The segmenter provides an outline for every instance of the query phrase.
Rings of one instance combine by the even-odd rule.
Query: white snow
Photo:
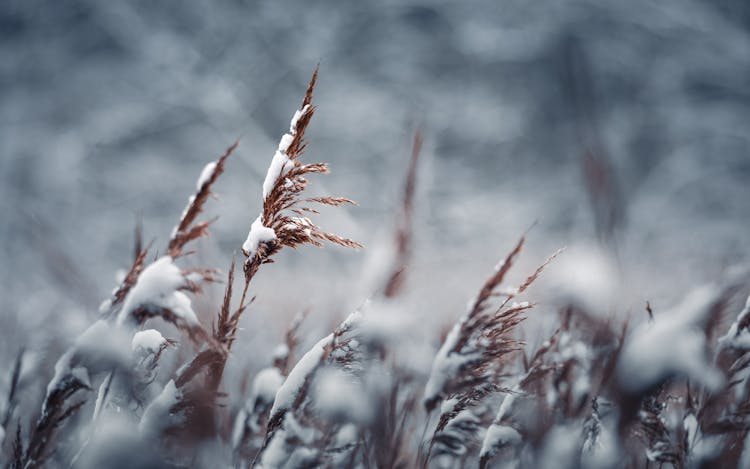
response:
[[[271,228],[264,226],[262,220],[262,215],[258,215],[251,225],[251,227],[246,240],[242,246],[243,251],[251,258],[255,255],[260,244],[265,242],[269,242],[277,238],[275,231]]]
[[[294,135],[297,131],[297,124],[299,120],[303,115],[309,111],[311,105],[307,104],[301,109],[296,111],[290,123],[290,133]]]
[[[284,377],[276,367],[267,367],[259,372],[254,379],[251,391],[251,401],[254,403],[257,399],[265,403],[270,403],[274,401],[278,391],[284,382]]]
[[[186,205],[181,214],[180,219],[181,220],[184,218],[188,211],[188,210],[194,202],[195,200],[195,194],[189,196],[188,201]],[[174,237],[177,233],[179,222],[178,224],[174,226],[170,235],[171,238],[175,238]]]
[[[245,408],[241,408],[238,413],[235,419],[233,427],[231,441],[233,449],[237,449],[242,442],[243,436],[245,432],[246,424],[249,417],[248,412]]]
[[[289,460],[291,451],[287,451],[286,438],[286,433],[284,429],[279,429],[273,437],[262,455],[259,467],[262,469],[266,468],[271,469],[277,469],[283,467],[285,463]]]
[[[617,440],[616,419],[612,418],[602,421],[597,418],[599,422],[599,432],[595,439],[591,439],[588,435],[584,442],[581,454],[581,466],[587,468],[617,467],[622,455],[619,442]]]
[[[739,323],[743,322],[750,313],[750,296],[749,296],[743,309],[739,314],[727,333],[719,339],[719,345],[722,347],[739,349],[740,350],[750,350],[750,331],[746,328],[739,331]]]
[[[186,285],[186,280],[183,276],[181,270],[174,263],[170,256],[163,256],[148,266],[140,275],[135,285],[131,290],[124,301],[122,309],[118,317],[118,325],[122,324],[129,319],[131,314],[140,307],[148,307],[153,306],[168,309],[190,324],[198,324],[198,320],[191,306],[189,296],[178,290]]]
[[[317,375],[313,396],[316,408],[323,415],[335,421],[366,423],[372,419],[372,408],[367,399],[365,391],[360,384],[355,382],[353,377],[342,371],[334,369],[325,369]]]
[[[360,428],[354,424],[343,424],[336,433],[333,446],[336,450],[332,451],[330,463],[332,467],[346,467],[351,465],[352,451],[357,451],[359,447]]]
[[[90,386],[90,381],[88,371],[85,366],[75,366],[73,359],[76,350],[71,348],[62,355],[55,365],[55,373],[52,379],[48,384],[47,391],[48,398],[53,391],[61,387],[61,384],[68,378],[72,378],[86,386]]]
[[[683,426],[685,433],[686,453],[690,454],[692,449],[695,445],[696,441],[696,437],[699,431],[699,424],[696,417],[693,413],[690,413],[684,417],[683,422]]]
[[[196,183],[196,189],[200,191],[202,187],[206,184],[213,175],[215,171],[216,167],[216,161],[206,164],[201,173]]]
[[[69,376],[73,376],[73,369],[71,369],[71,360],[75,352],[73,348],[68,350],[59,358],[54,367],[55,371],[53,377],[48,384],[46,395],[48,397],[56,390],[61,387],[64,379]],[[77,372],[79,382],[84,377],[83,373],[86,373],[85,378],[85,382],[89,382],[86,369],[83,366],[81,370]],[[43,408],[42,412],[44,413],[45,409]]]
[[[284,377],[278,368],[274,367],[267,367],[258,372],[253,381],[249,397],[245,404],[244,408],[239,412],[236,418],[233,431],[232,441],[235,448],[241,443],[246,428],[250,429],[252,433],[259,433],[262,429],[259,424],[260,412],[265,412],[274,401],[276,394],[284,381]]]
[[[538,467],[548,468],[559,467],[575,467],[575,462],[580,450],[580,429],[569,424],[553,427],[547,434],[545,438],[541,453],[541,457],[538,461]]]
[[[195,325],[200,324],[192,308],[190,299],[184,292],[176,291],[162,303],[162,306],[175,312],[180,317],[184,319],[187,323]]]
[[[98,312],[101,316],[102,315],[106,314],[110,309],[112,305],[112,301],[109,297],[101,302],[98,308]],[[117,288],[114,289],[117,290]]]
[[[277,179],[288,171],[294,164],[287,156],[284,152],[277,150],[274,154],[263,183],[263,198],[265,199],[271,191]]]
[[[581,245],[569,247],[566,251],[566,255],[558,258],[550,269],[547,278],[550,290],[555,292],[561,303],[571,303],[580,307],[592,314],[600,314],[605,311],[609,311],[614,298],[616,298],[619,285],[619,275],[616,262],[609,253],[599,248]]]
[[[290,123],[289,133],[283,135],[280,140],[279,144],[270,164],[265,177],[262,188],[263,199],[265,200],[273,188],[278,178],[282,177],[295,163],[288,158],[286,153],[293,140],[297,130],[297,123],[301,116],[309,111],[309,105],[305,105],[302,109],[296,111]]]
[[[123,343],[129,339],[123,332],[112,326],[106,320],[100,319],[95,322],[79,335],[74,343],[58,360],[55,365],[55,373],[47,388],[47,396],[66,382],[73,380],[80,382],[86,386],[90,386],[90,376],[111,367],[116,363],[126,363],[128,358],[127,349],[127,342]]]
[[[433,363],[429,379],[425,387],[424,398],[424,402],[432,402],[441,396],[447,383],[455,376],[459,373],[460,368],[476,356],[473,354],[459,354],[452,351],[458,340],[461,327],[467,317],[463,317],[462,320],[455,324],[442,345],[437,354]]]
[[[285,343],[281,343],[275,347],[272,353],[272,360],[281,360],[286,359],[289,355],[289,346]]]
[[[451,459],[456,456],[464,455],[468,450],[468,446],[477,436],[481,422],[479,418],[474,412],[476,409],[471,406],[463,409],[450,419],[446,425],[439,433],[448,439],[455,441],[453,444],[443,446],[451,455],[443,453],[437,461],[436,467],[452,467]],[[439,447],[444,443],[438,442]]]
[[[131,350],[134,351],[142,350],[144,352],[156,353],[166,342],[166,340],[159,331],[152,329],[147,329],[149,330],[140,331],[135,334],[131,342]]]
[[[493,454],[496,451],[503,446],[510,444],[517,444],[521,442],[522,438],[520,434],[517,430],[510,426],[499,424],[493,424],[487,429],[480,453],[480,457]]]
[[[582,364],[587,364],[591,355],[587,346],[582,341],[574,339],[571,334],[565,332],[561,332],[558,341],[558,351],[552,355],[557,362],[565,362],[569,360],[575,360]]]
[[[79,354],[98,354],[102,355],[108,352],[118,352],[117,347],[122,336],[116,332],[108,321],[100,319],[91,324],[85,331],[78,336],[73,346]]]
[[[459,401],[458,397],[453,397],[453,398],[443,401],[440,408],[441,415],[450,413],[454,408]]]
[[[139,430],[143,436],[154,435],[160,435],[162,431],[170,426],[179,422],[182,417],[171,413],[171,409],[178,403],[181,397],[181,392],[177,389],[173,380],[170,380],[165,386],[162,391],[148,406],[145,410],[139,424]]]
[[[572,380],[571,395],[576,402],[579,402],[587,396],[591,386],[590,378],[591,352],[585,343],[575,338],[568,332],[561,332],[559,336],[557,350],[551,355],[554,362],[562,364],[572,360],[578,364],[570,371]],[[547,394],[548,398],[556,398],[556,394],[551,392]],[[564,381],[560,386],[563,387],[567,385]],[[553,405],[554,401],[549,403]]]
[[[273,436],[262,456],[259,467],[263,469],[275,469],[279,468],[290,469],[304,467],[315,467],[317,451],[306,446],[311,445],[317,435],[314,429],[304,427],[296,420],[292,414],[288,413],[285,417],[282,425]],[[293,441],[295,444],[289,444],[287,440]]]
[[[98,391],[93,414],[92,419],[93,423],[97,421],[105,403],[106,395],[111,384],[112,378],[112,373],[109,373],[100,385]]]
[[[284,134],[281,138],[278,147],[278,151],[282,153],[287,154],[286,153],[294,138],[293,135],[288,134]]]
[[[406,340],[414,338],[414,329],[423,326],[412,315],[404,314],[404,310],[389,302],[381,301],[375,301],[371,305],[367,315],[363,316],[359,330],[360,330],[363,340],[376,344],[381,344],[386,345],[390,348],[400,347],[407,345]],[[427,366],[431,365],[431,359]]]
[[[329,334],[318,342],[307,352],[301,358],[290,372],[286,379],[277,392],[275,398],[270,414],[272,417],[281,411],[289,409],[293,404],[308,375],[309,375],[318,367],[324,354],[324,350],[333,340],[333,334]]]
[[[516,392],[521,392],[517,384],[510,393],[506,393],[495,418],[487,431],[483,440],[480,457],[493,455],[502,445],[520,442],[521,437],[515,429],[503,423],[504,419],[509,416],[517,397]],[[515,437],[512,432],[515,432]]]
[[[516,394],[509,393],[505,395],[505,396],[496,416],[495,421],[498,422],[502,421],[502,419],[509,415],[514,403],[516,399]]]
[[[703,322],[707,320],[711,305],[715,300],[717,293],[716,288],[705,287],[696,290],[687,296],[681,305],[670,311],[657,315],[653,322],[643,324],[634,330],[632,336],[625,343],[617,369],[618,381],[624,390],[631,392],[639,392],[646,389],[671,375],[677,374],[684,375],[697,382],[712,388],[717,387],[722,381],[721,373],[708,362],[706,355],[705,334],[701,328]]]
[[[369,300],[366,300],[360,307],[348,315],[342,323],[338,326],[337,330],[349,330],[356,327],[361,324],[363,317],[362,311],[369,305]]]

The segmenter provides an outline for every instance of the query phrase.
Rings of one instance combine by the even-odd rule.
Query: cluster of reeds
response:
[[[201,294],[203,284],[220,281],[216,267],[186,269],[178,266],[193,241],[208,234],[211,221],[197,221],[238,142],[205,168],[160,257],[137,236],[133,265],[101,309],[98,320],[82,333],[59,358],[37,415],[25,415],[18,404],[23,387],[40,386],[40,382],[20,382],[23,355],[20,351],[9,375],[2,425],[4,432],[3,457],[12,468],[125,466],[132,467],[511,467],[750,467],[750,300],[735,320],[730,314],[742,282],[699,289],[671,311],[654,311],[650,305],[638,325],[573,304],[561,305],[555,333],[534,348],[519,339],[518,328],[535,303],[520,300],[559,251],[513,288],[506,277],[524,248],[523,236],[485,281],[464,315],[460,315],[437,349],[430,369],[418,370],[406,363],[387,326],[379,323],[384,315],[409,316],[408,303],[402,302],[412,247],[412,217],[422,134],[416,133],[395,232],[392,258],[382,284],[329,334],[304,351],[301,331],[307,314],[298,315],[267,362],[240,395],[226,395],[225,371],[241,320],[252,301],[251,281],[283,248],[328,243],[358,249],[358,242],[323,231],[311,219],[317,205],[339,206],[353,202],[343,197],[305,197],[309,175],[329,172],[324,163],[304,163],[305,133],[315,111],[313,97],[316,69],[300,107],[280,141],[264,180],[260,211],[242,245],[242,293],[235,293],[235,260],[226,274],[225,293],[208,328],[192,310],[191,295]],[[173,372],[159,370],[165,352],[178,348],[193,355]],[[166,339],[156,328],[154,318],[171,324],[183,337]],[[435,345],[427,341],[415,345],[432,353]],[[734,321],[727,331],[721,331],[723,322]]]

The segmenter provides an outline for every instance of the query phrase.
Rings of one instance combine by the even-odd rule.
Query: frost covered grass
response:
[[[193,304],[207,284],[223,281],[217,266],[185,267],[195,240],[207,236],[211,221],[197,221],[237,144],[201,170],[195,189],[163,249],[143,245],[138,235],[132,265],[90,326],[61,350],[53,365],[25,360],[22,348],[7,371],[0,434],[8,467],[363,467],[659,467],[747,466],[750,456],[750,301],[740,305],[748,279],[735,277],[690,291],[675,307],[622,313],[598,310],[606,301],[582,301],[573,294],[557,305],[536,305],[530,290],[564,252],[557,251],[514,283],[510,278],[524,252],[526,234],[492,270],[464,311],[454,312],[454,324],[444,324],[443,335],[417,322],[409,287],[415,190],[422,136],[416,132],[390,251],[373,277],[379,279],[358,307],[324,335],[305,337],[309,314],[299,314],[266,357],[239,357],[234,351],[241,322],[255,295],[283,295],[296,290],[293,278],[271,291],[252,291],[253,281],[282,249],[327,243],[346,248],[362,248],[356,241],[324,231],[314,222],[320,205],[339,207],[353,202],[343,197],[309,197],[305,193],[310,175],[328,173],[327,164],[302,162],[306,132],[316,109],[312,101],[317,71],[271,159],[259,196],[248,204],[248,232],[226,272],[223,297],[206,317]],[[552,328],[536,337],[523,327],[528,316],[537,312],[551,318]],[[607,292],[591,292],[594,297],[612,293],[612,281],[575,276],[578,290],[605,284]],[[255,372],[248,380],[225,372],[233,359]],[[23,398],[34,390],[41,390],[41,401]]]

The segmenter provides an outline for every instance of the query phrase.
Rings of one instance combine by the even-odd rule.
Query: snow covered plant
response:
[[[603,278],[576,283],[585,295],[537,296],[556,252],[516,285],[509,282],[525,244],[525,235],[495,268],[459,318],[442,323],[442,312],[424,308],[425,282],[413,282],[412,259],[416,185],[422,136],[416,131],[393,234],[383,251],[375,250],[365,270],[360,307],[342,317],[327,316],[335,327],[313,337],[308,329],[320,330],[306,311],[289,324],[277,347],[236,347],[240,322],[257,293],[252,279],[285,248],[328,243],[358,249],[359,243],[322,230],[312,219],[320,205],[337,206],[352,203],[346,198],[305,196],[309,175],[329,172],[325,163],[304,163],[305,134],[315,110],[312,100],[317,71],[274,152],[257,198],[250,202],[249,231],[236,239],[237,251],[225,275],[224,295],[204,311],[193,305],[207,283],[220,281],[215,264],[188,268],[195,239],[207,236],[212,221],[198,220],[238,143],[203,168],[185,208],[166,242],[158,251],[137,237],[132,265],[86,329],[73,340],[38,348],[33,341],[13,356],[6,376],[0,376],[0,437],[3,461],[10,468],[191,467],[285,468],[330,467],[382,468],[535,467],[545,468],[716,467],[750,467],[750,303],[747,278],[732,277],[685,293],[672,307],[629,312],[606,309],[619,281],[568,252],[562,257]],[[533,283],[538,304],[524,301]],[[533,307],[535,335],[525,318]],[[279,294],[307,293],[288,287]]]
[[[141,246],[140,237],[136,241],[136,254],[132,266],[110,298],[100,305],[100,318],[81,334],[56,363],[54,376],[48,384],[40,415],[32,426],[26,447],[21,442],[17,462],[25,467],[42,465],[51,455],[55,431],[87,403],[85,396],[80,396],[76,402],[69,402],[82,391],[91,391],[99,381],[99,390],[94,416],[98,418],[102,410],[111,409],[115,412],[130,409],[129,402],[137,400],[130,384],[138,381],[134,375],[144,363],[134,364],[130,344],[135,340],[136,350],[142,343],[135,339],[137,332],[149,319],[158,317],[182,330],[195,342],[210,341],[211,337],[199,323],[186,292],[199,293],[201,283],[214,281],[213,269],[181,269],[174,262],[184,255],[185,245],[206,234],[210,222],[195,222],[211,192],[211,187],[223,171],[225,162],[235,148],[235,143],[217,161],[209,165],[211,170],[201,175],[196,193],[192,195],[168,241],[166,253],[147,266],[146,261],[149,249]],[[157,362],[161,352],[157,352],[152,359]]]
[[[100,440],[98,430],[112,421],[110,415],[125,419],[142,436],[145,445],[152,446],[167,437],[177,435],[188,438],[172,443],[183,448],[185,442],[199,440],[215,431],[214,416],[223,369],[242,313],[247,306],[245,301],[249,283],[260,267],[282,248],[327,241],[347,247],[361,247],[357,242],[321,231],[305,214],[316,213],[308,204],[340,205],[351,201],[341,197],[302,198],[307,174],[329,172],[325,163],[303,164],[299,160],[305,146],[304,133],[314,112],[312,94],[317,74],[316,70],[305,95],[302,107],[294,114],[289,131],[282,138],[263,185],[263,211],[252,227],[242,250],[245,255],[245,285],[239,307],[231,309],[234,262],[229,271],[226,291],[213,332],[207,331],[198,319],[189,294],[201,294],[201,284],[215,281],[215,270],[211,268],[180,268],[177,262],[187,254],[186,245],[207,234],[211,221],[197,221],[216,181],[223,172],[227,160],[238,144],[231,145],[221,157],[205,166],[182,214],[171,234],[163,255],[148,263],[149,247],[143,247],[138,236],[133,264],[110,298],[101,305],[99,318],[77,338],[56,363],[54,375],[48,385],[39,416],[32,425],[25,443],[19,425],[14,448],[13,467],[37,467],[46,463],[62,464],[66,455],[54,453],[63,436],[55,434],[87,404],[87,393],[99,388],[90,425],[80,434],[79,449],[73,453],[72,463],[89,460]],[[178,370],[166,384],[158,385],[159,361],[166,349],[177,345],[177,341],[165,337],[156,329],[142,329],[155,318],[170,323],[187,337],[199,350],[195,357]],[[192,456],[181,454],[172,461],[189,461]],[[287,369],[280,357],[278,379]],[[15,384],[8,405],[15,400]],[[258,387],[269,388],[268,379]],[[175,455],[164,454],[165,462]],[[274,392],[259,388],[258,393]]]
[[[263,185],[262,197],[263,203],[261,212],[252,223],[246,240],[241,247],[246,259],[244,266],[246,286],[262,264],[272,262],[272,256],[285,247],[296,247],[303,244],[321,245],[322,240],[347,247],[359,248],[361,245],[352,240],[322,231],[306,216],[318,212],[308,204],[318,204],[336,206],[354,203],[350,200],[342,197],[319,197],[303,198],[302,194],[307,186],[307,175],[317,173],[329,173],[326,163],[303,163],[299,160],[305,148],[305,132],[315,111],[315,107],[312,103],[313,91],[317,76],[316,70],[309,85],[300,109],[296,111],[291,121],[289,131],[282,136],[267,172]]]
[[[187,401],[192,401],[191,407],[197,408],[215,395],[221,382],[228,354],[234,340],[241,316],[245,309],[248,290],[251,281],[262,265],[273,262],[273,256],[285,247],[295,247],[306,244],[322,247],[322,240],[345,247],[360,248],[360,243],[323,231],[305,215],[318,213],[310,204],[319,204],[337,206],[353,202],[343,197],[314,197],[306,198],[302,196],[308,182],[305,176],[314,173],[329,173],[326,163],[303,164],[300,160],[306,145],[304,135],[315,110],[312,101],[314,88],[318,73],[317,68],[309,84],[300,109],[296,111],[291,121],[289,132],[284,134],[272,159],[263,183],[262,202],[262,211],[252,223],[247,238],[241,247],[246,259],[243,266],[244,276],[244,286],[238,307],[232,312],[230,308],[234,270],[234,261],[230,268],[224,300],[214,330],[213,339],[220,344],[219,348],[207,348],[196,355],[192,361],[186,365],[177,383],[181,388],[203,369],[207,369],[208,376],[204,388]],[[211,430],[211,425],[205,423],[206,416],[196,420],[203,430]],[[202,412],[210,414],[212,406]]]
[[[502,389],[502,381],[509,368],[514,353],[521,350],[523,344],[514,338],[513,331],[524,318],[523,313],[534,306],[528,302],[513,302],[514,298],[524,292],[536,279],[548,263],[555,257],[556,253],[542,265],[517,288],[502,292],[498,291],[505,277],[522,249],[525,240],[523,236],[505,259],[495,267],[495,271],[485,282],[477,296],[470,304],[468,312],[460,318],[449,333],[437,354],[425,388],[424,399],[425,408],[431,412],[441,401],[439,420],[429,444],[427,459],[436,456],[444,465],[453,459],[463,464],[469,448],[475,445],[484,417],[488,410],[485,404],[488,397]],[[498,307],[490,308],[490,300],[497,296],[504,296]]]
[[[232,437],[232,447],[235,454],[235,463],[242,465],[250,460],[262,446],[266,428],[271,409],[275,401],[277,392],[285,381],[289,371],[290,360],[296,351],[298,342],[298,332],[307,312],[297,316],[285,334],[285,341],[277,346],[273,353],[273,363],[259,371],[253,380],[249,396],[236,415]]]

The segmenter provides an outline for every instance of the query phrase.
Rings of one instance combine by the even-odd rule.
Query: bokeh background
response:
[[[750,249],[750,3],[742,0],[586,1],[394,1],[372,2],[135,1],[131,2],[4,0],[0,10],[0,329],[2,354],[9,360],[21,340],[33,349],[80,330],[95,317],[98,305],[115,285],[117,271],[130,266],[135,222],[142,220],[146,239],[162,248],[203,166],[239,137],[241,144],[216,188],[220,199],[209,204],[207,216],[218,216],[210,239],[201,242],[191,262],[226,269],[260,208],[260,188],[266,167],[317,63],[321,68],[307,159],[330,162],[334,174],[314,179],[311,188],[318,194],[345,195],[360,202],[357,208],[325,211],[316,219],[322,227],[363,242],[369,248],[358,253],[332,248],[284,253],[259,276],[242,343],[274,342],[289,316],[309,306],[321,332],[373,291],[373,275],[389,245],[414,131],[421,127],[425,140],[419,174],[414,256],[407,285],[419,308],[447,322],[456,317],[493,265],[533,223],[518,279],[560,246],[568,248],[546,275],[536,298],[549,309],[560,295],[573,295],[613,314],[641,314],[646,300],[665,307],[701,283],[720,282],[744,271]],[[222,286],[195,301],[207,322]]]

